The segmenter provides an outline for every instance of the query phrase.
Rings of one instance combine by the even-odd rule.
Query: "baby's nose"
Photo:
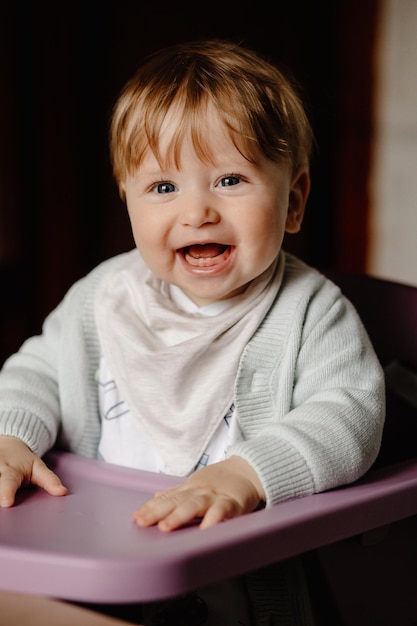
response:
[[[180,220],[183,225],[191,226],[195,228],[199,228],[205,224],[210,224],[217,223],[220,219],[220,214],[212,202],[208,201],[205,195],[201,197],[188,198],[181,206]]]

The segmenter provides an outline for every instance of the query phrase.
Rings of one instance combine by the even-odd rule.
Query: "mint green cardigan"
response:
[[[315,493],[354,481],[367,471],[375,459],[380,447],[385,414],[385,404],[383,372],[357,313],[335,285],[318,272],[291,255],[286,254],[283,282],[273,306],[243,351],[234,389],[237,416],[246,440],[234,445],[230,453],[244,457],[257,472],[267,495],[267,506],[285,499]],[[46,318],[41,335],[29,338],[17,353],[7,360],[0,374],[0,433],[19,437],[40,456],[55,445],[87,457],[96,458],[100,432],[97,375],[99,365],[100,349],[94,315],[96,289],[103,274],[117,266],[125,255],[120,255],[103,263],[73,285],[57,308]],[[134,264],[139,252],[133,250],[127,253]]]

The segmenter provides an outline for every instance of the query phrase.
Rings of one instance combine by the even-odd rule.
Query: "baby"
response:
[[[60,305],[46,319],[41,335],[29,339],[7,360],[0,375],[0,506],[11,507],[20,485],[34,484],[57,496],[67,493],[59,478],[40,459],[53,446],[104,461],[182,477],[177,487],[156,495],[132,514],[140,526],[158,525],[165,532],[197,519],[203,528],[287,499],[322,491],[356,480],[369,469],[378,454],[384,421],[384,387],[381,367],[355,310],[333,283],[282,248],[284,234],[299,232],[310,188],[309,164],[313,140],[311,126],[296,88],[277,68],[252,51],[225,41],[203,41],[174,46],[150,56],[127,85],[116,103],[112,118],[110,144],[115,180],[126,203],[136,248],[101,264],[70,288]]]

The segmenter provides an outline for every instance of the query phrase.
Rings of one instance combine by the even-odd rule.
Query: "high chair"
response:
[[[387,401],[387,413],[380,453],[373,467],[363,479],[349,488],[364,522],[373,521],[368,530],[349,533],[344,540],[328,544],[308,554],[313,563],[311,580],[317,583],[316,591],[323,611],[320,626],[415,626],[417,622],[417,570],[417,528],[415,479],[417,475],[417,287],[365,275],[327,272],[328,276],[337,283],[356,307],[366,327],[385,372]],[[381,487],[384,493],[382,497],[366,504],[360,503],[358,487],[367,482],[374,496]],[[349,506],[346,511],[347,523],[352,519],[353,511]]]
[[[328,273],[358,309],[373,342],[387,376],[387,419],[381,452],[374,466],[364,477],[353,484],[318,494],[284,502],[202,531],[194,523],[173,533],[162,533],[156,528],[139,529],[132,521],[131,513],[155,491],[177,483],[177,478],[119,467],[57,451],[48,454],[46,460],[69,488],[69,495],[58,499],[33,488],[19,491],[15,508],[0,510],[0,589],[98,605],[125,605],[167,598],[215,583],[297,555],[304,555],[320,626],[410,626],[417,623],[417,569],[415,565],[417,552],[417,288],[367,276]]]

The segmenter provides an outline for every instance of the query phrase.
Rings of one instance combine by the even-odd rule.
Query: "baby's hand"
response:
[[[173,530],[190,522],[196,518],[202,518],[200,527],[205,528],[230,518],[254,511],[265,498],[262,486],[256,473],[244,459],[235,456],[223,461],[206,467],[196,472],[182,484],[158,494],[134,512],[133,516],[137,524],[144,527],[157,524],[160,530],[167,531]]]
[[[41,459],[30,450],[28,446],[19,439],[14,437],[0,436],[0,507],[10,507],[14,505],[16,491],[22,486],[32,484],[46,490],[49,494],[57,496],[65,495],[68,491],[62,484],[60,480],[45,464]]]

